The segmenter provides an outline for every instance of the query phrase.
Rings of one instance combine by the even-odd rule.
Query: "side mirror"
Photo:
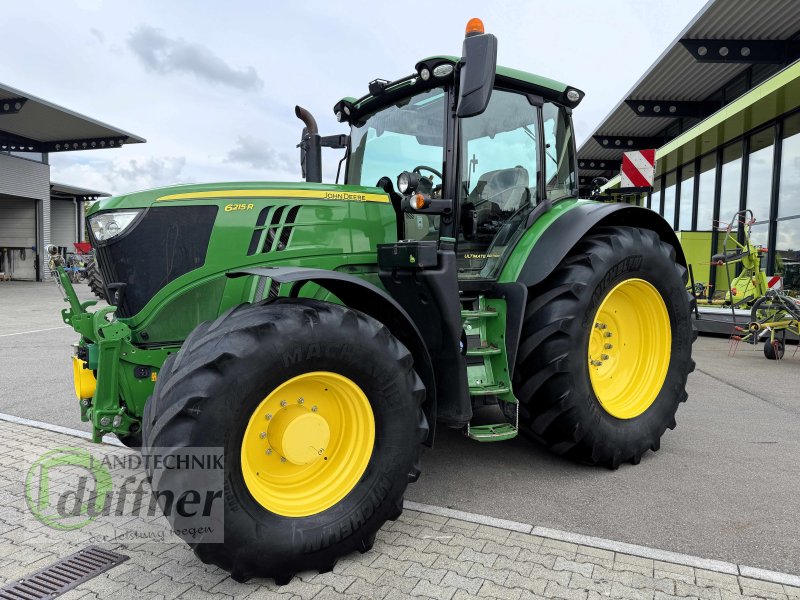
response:
[[[460,87],[456,115],[461,118],[474,116],[482,113],[486,108],[489,102],[494,84],[497,59],[497,38],[491,34],[481,33],[470,35],[464,39],[462,53],[462,66],[460,72]]]

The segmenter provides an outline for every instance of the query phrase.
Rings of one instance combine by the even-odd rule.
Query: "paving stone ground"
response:
[[[84,599],[146,600],[247,598],[251,600],[355,598],[376,599],[426,598],[461,600],[475,598],[592,600],[599,599],[664,600],[692,598],[706,600],[736,600],[755,598],[770,600],[800,600],[800,588],[643,558],[407,509],[397,522],[389,523],[379,532],[372,552],[344,557],[330,573],[300,573],[290,584],[278,587],[272,581],[256,580],[243,584],[232,581],[224,571],[201,563],[184,543],[145,542],[97,544],[128,555],[131,559],[63,595],[66,600]],[[97,446],[72,436],[0,421],[0,558],[0,586],[27,575],[93,542],[109,526],[100,519],[77,531],[58,531],[36,520],[26,504],[24,488],[26,476],[34,460],[47,451],[64,446],[84,448],[96,454],[113,455],[130,452],[114,446]],[[115,517],[128,528],[158,527],[158,523]]]

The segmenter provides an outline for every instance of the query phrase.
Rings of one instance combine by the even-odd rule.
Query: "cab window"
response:
[[[577,188],[575,169],[574,143],[570,117],[565,108],[546,101],[543,108],[543,116],[545,151],[546,181],[546,190],[547,198],[553,201],[573,195],[573,191]]]
[[[539,164],[539,107],[532,105],[526,95],[494,89],[487,109],[481,114],[461,121],[460,178],[459,191],[462,217],[458,243],[459,275],[463,278],[494,278],[502,264],[505,251],[512,248],[524,228],[525,219],[539,197],[537,189],[541,168]]]

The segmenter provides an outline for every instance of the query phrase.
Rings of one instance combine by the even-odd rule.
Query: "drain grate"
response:
[[[127,560],[128,556],[102,549],[96,546],[90,546],[61,559],[57,562],[26,577],[10,584],[0,589],[0,600],[33,600],[52,599]]]

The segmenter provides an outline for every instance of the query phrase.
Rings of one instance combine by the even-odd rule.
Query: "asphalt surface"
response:
[[[741,345],[735,356],[729,358],[726,338],[699,338],[693,351],[699,368],[689,379],[689,401],[677,412],[678,427],[663,437],[660,452],[646,454],[638,466],[624,465],[615,471],[575,465],[552,455],[525,439],[493,444],[478,444],[455,432],[440,428],[435,449],[425,453],[422,478],[409,488],[407,498],[411,500],[625,542],[792,573],[800,575],[800,351],[790,345],[785,361],[766,361],[760,347]],[[88,431],[87,424],[81,423],[72,385],[70,356],[75,334],[60,321],[61,297],[55,285],[0,282],[0,412]],[[89,299],[88,289],[81,285],[80,294]]]

